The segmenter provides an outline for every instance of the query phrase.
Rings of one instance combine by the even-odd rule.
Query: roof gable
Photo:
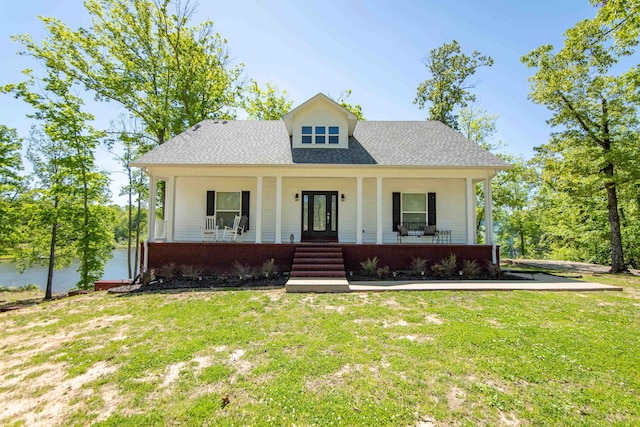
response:
[[[345,117],[348,123],[348,136],[352,136],[356,126],[357,118],[355,115],[322,93],[318,93],[313,97],[306,101],[283,116],[283,121],[290,136],[294,134],[295,117],[301,113],[309,110],[318,109],[332,109]]]

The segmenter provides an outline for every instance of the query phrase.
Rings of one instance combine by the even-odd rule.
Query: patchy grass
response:
[[[640,278],[606,277],[625,288],[624,292],[419,292],[332,294],[285,294],[283,290],[152,293],[120,297],[102,293],[67,298],[0,315],[0,424],[95,425],[389,425],[412,426],[483,425],[634,425],[640,418],[640,377],[637,373],[640,356]],[[605,282],[600,277],[584,279]]]

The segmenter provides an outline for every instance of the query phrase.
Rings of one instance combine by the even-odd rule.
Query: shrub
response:
[[[388,277],[390,271],[388,266],[385,266],[385,267],[377,269],[376,273],[379,278],[384,278]]]
[[[277,272],[277,265],[276,267],[273,257],[269,260],[264,262],[263,263],[261,267],[261,274],[266,278],[274,277]]]
[[[368,276],[373,276],[377,273],[378,258],[374,256],[373,259],[369,259],[369,258],[365,261],[361,262],[360,264],[363,270],[363,273]]]
[[[445,276],[445,270],[442,264],[438,263],[436,263],[431,266],[431,269],[435,277],[441,277]]]
[[[452,277],[456,273],[457,269],[457,259],[455,254],[451,253],[449,257],[441,259],[439,263],[442,267],[442,274],[446,277]]]
[[[252,276],[252,270],[250,266],[246,264],[242,264],[236,260],[233,264],[232,267],[234,273],[238,278],[242,280],[246,278],[248,278]]]
[[[477,277],[481,273],[481,269],[479,265],[476,260],[463,260],[462,270],[462,274],[464,278],[469,279]]]
[[[426,273],[427,260],[422,258],[413,258],[410,265],[412,274],[416,276],[419,276],[424,275],[425,271]]]
[[[159,277],[161,277],[169,282],[171,282],[177,276],[178,270],[178,269],[175,263],[169,263],[171,264],[166,264],[162,266],[157,270],[156,275]]]
[[[488,274],[492,277],[496,278],[501,277],[504,273],[499,264],[495,264],[490,260],[486,260],[486,270]]]
[[[140,277],[140,281],[143,285],[147,285],[154,281],[156,279],[155,275],[155,271],[152,269],[149,270],[141,273]]]
[[[204,273],[204,269],[193,265],[186,265],[181,267],[181,271],[182,275],[185,279],[193,281],[198,280],[202,277]]]

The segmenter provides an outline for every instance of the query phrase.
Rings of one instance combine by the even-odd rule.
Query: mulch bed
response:
[[[204,276],[198,280],[189,280],[181,278],[177,278],[172,280],[159,279],[146,284],[141,285],[138,289],[133,290],[132,292],[141,292],[162,290],[175,289],[212,289],[257,288],[265,288],[284,287],[289,277],[280,274],[272,278],[256,277],[251,277],[243,279],[237,277],[217,276]]]

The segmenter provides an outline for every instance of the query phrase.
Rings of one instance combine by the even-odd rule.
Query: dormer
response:
[[[282,117],[289,134],[292,138],[292,148],[348,148],[349,137],[353,135],[357,120],[355,115],[322,93],[319,93]]]

